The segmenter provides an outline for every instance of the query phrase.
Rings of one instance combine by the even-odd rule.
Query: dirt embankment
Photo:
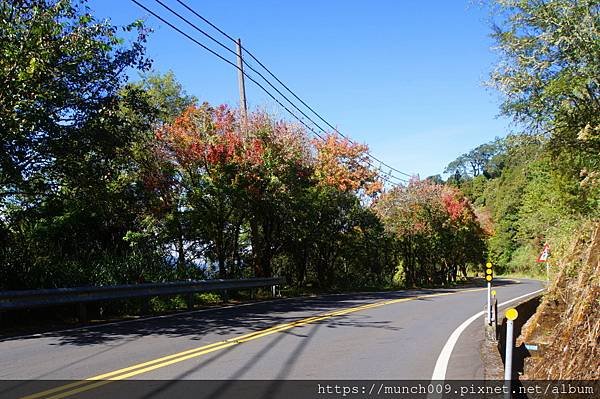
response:
[[[579,380],[600,379],[600,222],[590,226],[582,236],[574,241],[569,251],[560,258],[558,265],[559,269],[536,313],[523,328],[523,332],[516,345],[523,342],[540,344],[541,349],[538,354],[527,360],[524,378],[543,380]]]

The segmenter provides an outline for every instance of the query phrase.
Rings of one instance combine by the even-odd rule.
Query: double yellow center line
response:
[[[93,389],[117,381],[126,379],[177,363],[240,344],[280,332],[335,317],[379,307],[418,299],[449,295],[463,292],[484,290],[484,288],[466,290],[423,295],[397,299],[380,301],[359,306],[342,309],[337,311],[329,312],[287,323],[279,324],[272,327],[211,344],[195,348],[134,365],[107,373],[94,376],[83,380],[60,386],[27,396],[21,399],[60,399]]]

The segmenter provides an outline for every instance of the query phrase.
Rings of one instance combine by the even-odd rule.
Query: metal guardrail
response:
[[[0,291],[0,311],[52,306],[74,303],[82,304],[88,302],[106,301],[124,299],[199,293],[199,292],[222,291],[241,289],[250,289],[264,287],[272,287],[274,295],[276,286],[284,284],[284,279],[280,277],[267,278],[215,280],[188,281],[178,282],[136,284],[109,286],[83,287],[50,289],[28,290]]]

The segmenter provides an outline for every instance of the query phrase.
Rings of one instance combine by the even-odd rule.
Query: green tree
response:
[[[492,76],[491,83],[505,95],[503,111],[525,125],[531,131],[550,136],[549,149],[554,155],[563,172],[576,180],[582,171],[597,184],[596,172],[600,167],[600,67],[600,3],[596,0],[498,0],[497,24],[493,35],[498,45],[502,61]]]
[[[122,71],[127,67],[146,68],[149,62],[143,57],[143,44],[146,33],[141,24],[137,22],[123,29],[127,30],[138,29],[138,39],[129,47],[124,47],[115,27],[106,22],[98,22],[79,4],[68,1],[26,0],[16,2],[3,0],[0,4],[0,72],[0,82],[3,88],[0,98],[0,184],[3,201],[8,197],[20,194],[38,197],[56,192],[60,178],[72,171],[72,164],[67,159],[84,154],[103,153],[113,145],[124,142],[123,132],[106,131],[101,128],[105,120],[113,118],[119,90],[126,76]]]
[[[145,262],[131,262],[121,269],[114,257],[136,256],[123,239],[136,214],[135,210],[144,195],[128,175],[137,167],[132,160],[133,143],[146,129],[127,117],[120,111],[140,100],[134,95],[122,95],[120,91],[127,78],[124,72],[127,68],[146,69],[149,64],[144,55],[145,28],[137,22],[122,29],[126,31],[137,30],[138,38],[127,46],[117,35],[118,28],[107,22],[97,22],[81,2],[38,0],[0,1],[0,82],[3,88],[0,98],[0,203],[4,234],[9,237],[3,241],[2,282],[6,287],[19,288],[136,280],[139,275],[138,266]]]

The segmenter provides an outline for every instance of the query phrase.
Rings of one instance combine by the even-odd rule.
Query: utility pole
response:
[[[238,80],[240,100],[240,110],[243,122],[245,121],[247,116],[247,106],[245,89],[244,74],[243,69],[242,50],[241,39],[238,38],[236,45],[237,53],[238,76]]]

